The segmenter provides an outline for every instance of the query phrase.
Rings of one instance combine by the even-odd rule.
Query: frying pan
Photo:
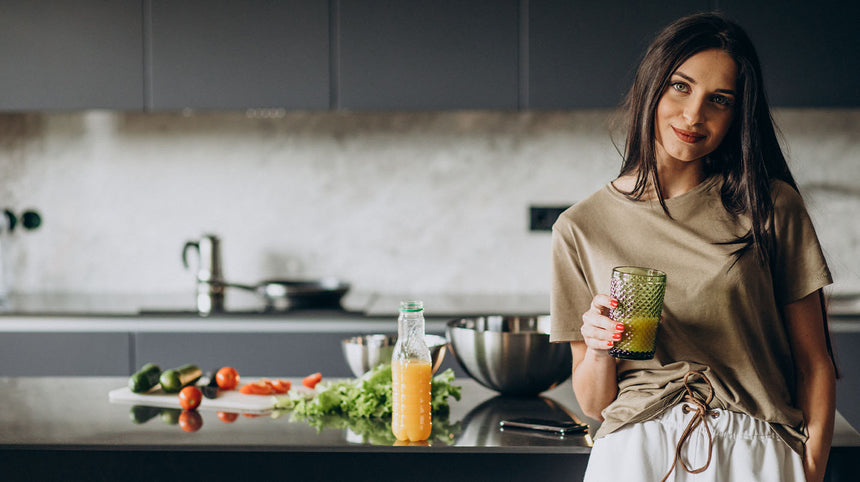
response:
[[[262,298],[265,303],[266,310],[273,311],[278,311],[302,309],[325,309],[340,308],[340,302],[342,298],[350,288],[349,283],[333,278],[323,278],[325,279],[313,280],[271,279],[262,281],[255,285],[249,285],[234,283],[225,283],[226,286],[252,291]]]

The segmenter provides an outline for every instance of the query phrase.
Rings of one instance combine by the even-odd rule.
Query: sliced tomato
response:
[[[321,373],[318,372],[307,376],[302,380],[302,384],[306,387],[312,389],[321,381],[322,377]]]
[[[286,394],[290,390],[291,386],[291,381],[287,380],[279,379],[271,382],[274,392],[280,394]]]
[[[261,384],[256,382],[243,385],[239,390],[242,394],[259,395],[266,395],[271,394],[271,387],[264,383]]]
[[[274,393],[274,389],[272,385],[272,382],[266,379],[261,379],[261,380],[243,385],[239,390],[242,394],[263,395],[270,395]]]

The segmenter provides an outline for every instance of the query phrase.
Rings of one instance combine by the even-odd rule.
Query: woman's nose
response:
[[[703,110],[704,106],[704,102],[696,99],[690,99],[684,107],[683,115],[685,119],[690,125],[694,125],[702,123],[704,120],[704,115]]]

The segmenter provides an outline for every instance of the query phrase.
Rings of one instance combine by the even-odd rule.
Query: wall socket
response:
[[[529,213],[530,217],[529,224],[529,231],[551,231],[553,224],[561,213],[571,206],[529,206]]]

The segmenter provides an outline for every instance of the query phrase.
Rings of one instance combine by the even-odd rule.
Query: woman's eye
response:
[[[729,98],[725,96],[719,95],[717,95],[712,97],[712,101],[722,106],[731,106],[733,101]]]
[[[671,84],[671,85],[674,90],[685,93],[689,91],[689,87],[685,83],[681,82],[675,82]]]

